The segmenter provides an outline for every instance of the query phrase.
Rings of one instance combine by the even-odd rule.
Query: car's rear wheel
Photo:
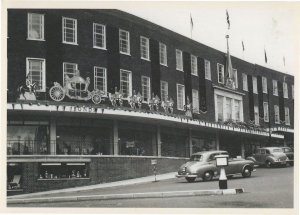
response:
[[[208,171],[204,173],[203,177],[202,177],[204,181],[211,181],[213,178],[213,173],[210,171]]]
[[[248,166],[244,168],[242,174],[243,177],[250,177],[251,175],[251,168]]]
[[[272,167],[272,163],[270,161],[266,161],[266,167],[268,168]]]
[[[195,181],[196,177],[186,177],[185,180],[186,178],[187,182],[191,183]]]

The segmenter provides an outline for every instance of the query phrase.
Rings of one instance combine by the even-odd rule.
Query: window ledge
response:
[[[102,47],[93,46],[93,48],[107,51],[107,48],[106,47],[102,48]]]
[[[67,42],[63,42],[63,44],[73,45],[77,45],[78,47],[78,43],[73,43]]]
[[[168,65],[166,64],[161,64],[160,62],[161,67],[162,66],[168,67]]]
[[[42,42],[47,40],[43,39],[35,39],[27,38],[27,40],[32,41],[42,41]]]
[[[195,74],[191,73],[191,75],[198,77],[198,74]]]
[[[142,58],[141,56],[141,59],[149,62],[152,61],[150,59]]]
[[[183,69],[180,69],[176,68],[177,71],[184,72]]]
[[[131,54],[129,53],[125,53],[120,51],[120,54],[127,55],[127,56],[131,56]]]

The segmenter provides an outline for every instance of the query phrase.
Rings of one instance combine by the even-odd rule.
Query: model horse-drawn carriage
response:
[[[102,101],[102,97],[106,94],[98,89],[94,89],[91,93],[88,89],[88,87],[90,83],[90,79],[88,76],[85,81],[79,74],[79,71],[77,70],[74,76],[71,79],[67,74],[65,77],[65,82],[63,88],[59,83],[55,82],[54,81],[54,86],[50,87],[49,94],[52,100],[57,101],[62,101],[65,97],[66,96],[70,98],[71,99],[84,100],[86,101],[91,99],[92,100],[94,104],[98,104]]]

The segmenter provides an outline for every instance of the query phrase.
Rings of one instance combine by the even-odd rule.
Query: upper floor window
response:
[[[243,81],[243,89],[244,91],[248,91],[248,86],[247,75],[243,73],[242,75]]]
[[[183,60],[182,51],[177,49],[176,50],[176,69],[182,71],[183,71]]]
[[[292,99],[294,99],[294,85],[292,85]]]
[[[106,26],[101,24],[94,23],[93,26],[93,47],[96,48],[106,49]]]
[[[278,85],[277,80],[274,80],[272,81],[273,85],[273,95],[278,96]]]
[[[193,112],[198,113],[199,113],[199,95],[198,90],[192,89],[192,102]]]
[[[75,19],[63,17],[63,43],[72,44],[76,44],[77,46],[77,20]]]
[[[161,100],[163,101],[167,101],[168,97],[168,83],[166,81],[162,81],[160,82],[161,96]]]
[[[132,76],[131,71],[129,71],[121,69],[120,72],[120,89],[123,94],[124,97],[127,97],[132,96]]]
[[[285,82],[283,82],[283,92],[284,98],[288,98],[288,90],[287,83]]]
[[[165,44],[161,43],[159,43],[159,47],[160,63],[162,65],[167,66],[167,48]]]
[[[35,83],[37,93],[38,92],[45,92],[46,88],[46,81],[45,83],[46,78],[45,63],[45,59],[35,58],[27,58],[26,61],[26,76],[27,78],[32,84]]]
[[[210,61],[206,60],[204,60],[205,68],[205,79],[210,80],[211,80],[211,70]]]
[[[264,117],[264,121],[267,122],[269,122],[269,114],[268,103],[267,102],[263,102]]]
[[[98,67],[95,66],[94,69],[94,89],[97,89],[101,91],[106,94],[107,90],[107,79],[106,68]]]
[[[258,93],[257,88],[257,77],[253,76],[252,75],[253,87],[253,93],[257,94]]]
[[[150,85],[150,78],[145,76],[142,76],[141,80],[142,82],[142,92],[143,100],[147,102],[147,100],[148,102],[151,96]]]
[[[44,40],[44,15],[40,14],[30,13],[28,13],[28,25],[27,38],[31,40]]]
[[[224,84],[224,65],[217,63],[218,78],[218,83]]]
[[[287,107],[285,107],[285,123],[286,125],[290,125],[290,121],[289,108]]]
[[[275,119],[275,123],[278,124],[280,123],[279,106],[278,105],[274,105],[274,109]]]
[[[238,88],[238,80],[237,69],[233,69],[233,80],[235,84],[235,88]]]
[[[196,75],[197,77],[198,73],[197,60],[197,57],[193,55],[191,55],[191,73],[192,75]]]
[[[178,84],[177,85],[177,108],[178,110],[182,110],[184,109],[185,101],[185,89],[184,85]]]
[[[254,106],[254,120],[256,125],[259,125],[259,111],[258,106]]]
[[[64,62],[63,65],[63,83],[65,83],[66,78],[72,78],[76,73],[78,69],[78,65],[74,63],[68,63]]]
[[[262,85],[263,93],[267,93],[265,94],[269,93],[267,91],[267,78],[263,76],[262,77]]]
[[[119,29],[119,47],[120,53],[129,55],[130,53],[130,36],[129,32],[121,29]]]
[[[149,47],[149,39],[145,37],[141,36],[140,39],[140,45],[141,59],[150,60]]]

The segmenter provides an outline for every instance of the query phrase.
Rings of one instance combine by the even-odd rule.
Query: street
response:
[[[48,203],[22,204],[8,204],[8,207],[132,207],[171,208],[245,208],[293,208],[293,197],[294,193],[293,178],[294,167],[289,167],[285,168],[257,168],[257,172],[253,172],[252,177],[248,178],[243,178],[240,176],[236,176],[228,181],[228,188],[244,188],[246,193],[234,195],[204,196],[158,198],[124,199],[98,201],[100,200],[70,202]],[[40,196],[41,197],[53,197],[106,194],[137,193],[149,192],[170,191],[200,190],[218,189],[218,179],[208,182],[202,182],[201,178],[192,183],[188,183],[183,179],[174,179],[124,186],[107,188],[59,194],[52,194]]]

